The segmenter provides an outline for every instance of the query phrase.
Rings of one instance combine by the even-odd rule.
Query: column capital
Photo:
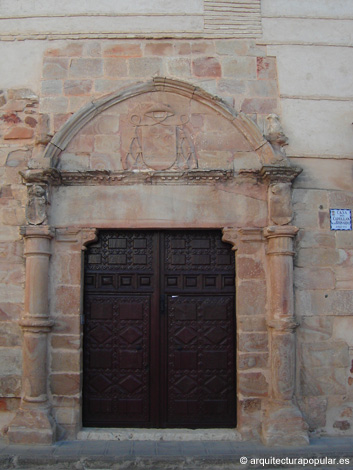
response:
[[[55,235],[55,230],[53,227],[46,225],[26,225],[20,227],[20,235],[24,238],[45,238],[51,240]]]
[[[294,238],[299,230],[296,226],[284,225],[286,226],[271,226],[265,227],[263,232],[265,237],[268,239],[273,238],[285,237]]]

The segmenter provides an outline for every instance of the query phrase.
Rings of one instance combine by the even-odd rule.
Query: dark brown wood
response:
[[[98,242],[89,246],[85,258],[83,423],[86,426],[117,427],[231,427],[235,425],[235,275],[234,256],[229,245],[222,242],[220,231],[100,231]]]

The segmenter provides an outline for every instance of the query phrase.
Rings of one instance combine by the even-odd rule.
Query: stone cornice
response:
[[[264,165],[260,171],[260,175],[265,182],[266,180],[269,184],[282,183],[291,183],[302,171],[302,169],[298,167],[284,166]]]

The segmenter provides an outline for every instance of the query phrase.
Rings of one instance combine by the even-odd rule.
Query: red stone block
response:
[[[257,57],[257,75],[259,79],[277,79],[276,59],[274,58]]]
[[[248,98],[243,101],[241,109],[244,113],[250,114],[254,113],[261,114],[268,114],[276,112],[277,108],[277,99],[257,98]]]
[[[37,124],[37,120],[30,116],[27,116],[25,119],[25,123],[31,127],[32,128],[34,128]]]
[[[46,56],[51,57],[80,57],[82,56],[83,48],[83,44],[77,43],[78,42],[74,42],[66,45],[65,47],[61,48],[56,48],[48,49],[45,53]]]
[[[117,44],[113,46],[110,46],[104,49],[103,54],[103,56],[108,57],[141,57],[142,53],[140,44],[134,44],[125,43],[121,44]]]
[[[221,77],[221,68],[220,64],[216,58],[210,57],[203,57],[197,59],[193,61],[193,72],[195,76],[200,77],[212,77],[214,78]]]
[[[16,113],[12,113],[10,112],[3,114],[0,118],[0,120],[4,121],[6,123],[12,124],[16,124],[22,122],[21,120]]]
[[[14,127],[8,131],[4,136],[5,141],[6,140],[19,139],[29,139],[33,137],[34,133],[33,129],[31,129],[24,127]]]
[[[154,43],[150,43],[146,44],[145,49],[145,55],[167,56],[169,56],[173,54],[174,50],[173,48],[173,44],[169,43],[161,42],[152,42]]]

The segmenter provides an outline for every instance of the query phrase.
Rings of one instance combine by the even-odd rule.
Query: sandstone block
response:
[[[57,334],[79,335],[81,331],[80,316],[78,315],[61,315],[57,317],[53,317],[54,322],[53,333]]]
[[[25,123],[26,124],[30,126],[32,128],[36,127],[36,126],[38,122],[36,119],[30,116],[27,116],[24,121]]]
[[[257,316],[242,316],[238,315],[237,317],[238,321],[238,330],[241,332],[263,332],[267,331],[266,321],[265,320],[265,316],[255,315]]]
[[[63,114],[67,112],[69,102],[67,97],[58,96],[56,97],[45,97],[41,100],[40,107],[42,113],[61,114]]]
[[[69,352],[60,350],[60,352],[53,351],[51,355],[51,369],[52,373],[63,372],[80,372],[81,368],[80,361],[80,355],[76,352]]]
[[[304,317],[301,319],[301,323],[297,330],[298,340],[300,342],[323,341],[330,339],[332,337],[333,327],[333,323],[334,319],[331,317],[327,317],[318,316],[316,317]]]
[[[231,77],[234,79],[256,80],[256,58],[252,57],[238,57],[236,58],[224,58],[222,62],[223,77]]]
[[[20,347],[22,344],[22,335],[20,326],[16,323],[4,321],[0,321],[0,347]]]
[[[8,153],[6,161],[6,166],[12,167],[16,167],[24,166],[27,162],[29,159],[31,155],[31,151],[29,150],[16,150]]]
[[[151,42],[146,44],[145,47],[145,55],[164,56],[169,56],[173,55],[174,51],[174,49],[173,44],[169,42],[159,41],[157,42]]]
[[[55,268],[55,272],[56,282],[59,284],[74,286],[79,286],[81,281],[81,254],[76,252],[72,252],[65,250],[64,252],[59,249],[58,256],[60,259]]]
[[[335,234],[336,236],[336,244],[337,248],[344,249],[351,249],[352,247],[352,232],[348,231],[346,232],[342,231],[342,232],[337,231]]]
[[[20,397],[21,395],[21,375],[19,370],[19,373],[15,374],[7,375],[1,375],[0,378],[0,393],[1,397]]]
[[[117,80],[118,79],[96,79],[94,83],[95,92],[100,93],[106,93],[116,91],[123,87],[125,83],[125,82]],[[119,77],[114,77],[117,78]]]
[[[88,98],[84,95],[81,95],[77,96],[69,96],[69,103],[68,110],[70,113],[74,113],[76,112],[81,108],[86,105],[89,98]]]
[[[339,259],[339,255],[338,251],[333,249],[327,248],[303,248],[299,249],[295,258],[295,265],[299,267],[314,266],[330,267],[338,263]]]
[[[141,45],[136,43],[131,43],[121,42],[123,43],[113,45],[109,45],[103,48],[103,56],[108,57],[141,57],[142,55]]]
[[[264,279],[265,275],[262,263],[249,257],[243,256],[237,256],[237,274],[240,279]]]
[[[239,351],[244,352],[268,352],[268,333],[240,333],[239,336],[238,345]]]
[[[265,377],[261,372],[257,372],[247,373],[239,372],[239,385],[238,389],[240,394],[244,397],[264,397],[268,395],[268,384]]]
[[[309,427],[309,431],[313,431],[325,426],[326,424],[327,399],[322,397],[303,397],[299,402],[300,408],[303,414],[304,418],[307,423]]]
[[[311,290],[320,289],[335,289],[335,278],[333,270],[329,268],[323,268],[307,267],[305,268],[296,268],[294,271],[294,282],[295,286],[299,289]]]
[[[346,372],[344,368],[316,367],[312,368],[300,367],[300,384],[303,397],[304,396],[310,397],[314,396],[339,395],[345,394],[347,390],[346,379]]]
[[[197,59],[193,60],[192,65],[193,74],[197,77],[210,77],[214,78],[221,77],[222,74],[220,62],[216,58],[212,57],[202,57]]]
[[[349,358],[348,345],[343,342],[317,342],[313,343],[304,343],[299,346],[299,354],[303,365],[308,369],[316,367],[347,367],[349,364]]]
[[[52,80],[43,80],[41,84],[41,90],[42,96],[57,96],[62,94],[63,90],[63,85],[62,80],[54,79]]]
[[[335,248],[336,241],[334,233],[328,233],[326,232],[306,229],[304,230],[300,230],[296,238],[296,243],[299,248],[321,248],[325,247],[330,248]]]
[[[276,98],[278,94],[277,82],[274,80],[256,80],[247,82],[248,90],[248,94],[253,97]]]
[[[228,93],[233,95],[238,94],[245,94],[246,84],[245,80],[231,79],[220,79],[218,83],[218,87],[220,92],[224,93]]]
[[[78,42],[71,42],[60,48],[52,48],[48,49],[45,53],[46,56],[51,57],[81,57],[83,53],[83,44]]]
[[[270,98],[245,98],[242,104],[241,110],[248,114],[256,113],[261,114],[265,114],[276,113],[277,108],[278,104],[276,99]]]
[[[89,42],[85,42],[83,45],[83,51],[80,55],[91,57],[100,57],[102,54],[102,45],[100,42],[90,41]]]
[[[352,334],[353,328],[353,316],[347,317],[339,317],[333,318],[333,338],[337,340],[341,340],[346,342],[351,349],[353,346],[353,338]]]
[[[0,347],[0,377],[10,375],[20,375],[22,368],[22,349],[18,347]]]
[[[66,152],[61,155],[60,162],[60,169],[64,170],[68,170],[83,171],[89,169],[89,158],[88,153],[89,155],[90,150],[93,146],[92,142],[92,147],[88,147],[88,143],[87,140],[93,141],[93,138],[87,139],[87,135],[83,138],[79,138],[79,142],[83,142],[82,147],[79,147],[77,151],[78,155]],[[87,155],[84,154],[87,153]]]
[[[237,294],[237,312],[239,316],[258,315],[262,315],[264,311],[264,305],[266,301],[266,283],[263,281],[251,280],[249,281],[243,281],[239,283]],[[252,299],[250,303],[248,299]]]
[[[51,347],[54,349],[59,349],[78,350],[80,347],[81,343],[80,336],[72,335],[62,335],[54,334],[52,335],[51,336]]]
[[[30,139],[33,137],[34,133],[33,129],[25,127],[16,126],[16,127],[11,128],[6,134],[5,132],[4,138],[5,140],[22,139]]]
[[[331,291],[302,291],[296,290],[296,306],[298,311],[303,315],[328,315],[339,316],[352,315],[353,311],[353,290]]]
[[[175,54],[180,55],[188,55],[188,57],[191,53],[191,43],[189,42],[181,42],[177,41],[174,45],[175,50]]]
[[[88,95],[91,92],[93,84],[92,80],[66,80],[64,83],[64,95],[67,96]]]
[[[18,88],[16,89],[10,89],[7,91],[8,97],[8,99],[13,100],[25,100],[38,101],[38,96],[31,90],[27,88]]]
[[[71,408],[59,408],[54,411],[54,416],[57,423],[63,425],[70,424],[68,425],[73,425],[78,422],[79,418],[79,414],[78,410],[75,410]]]
[[[80,315],[80,285],[73,286],[67,285],[57,285],[56,292],[54,304],[54,310],[56,314],[61,314],[66,316],[71,315]]]
[[[20,317],[21,314],[23,310],[23,305],[20,303],[1,302],[0,305],[0,321],[17,321]]]
[[[107,58],[105,59],[104,60],[104,75],[108,77],[118,78],[122,77],[126,77],[128,73],[127,64],[127,60],[124,58]]]
[[[115,115],[107,115],[103,114],[103,115],[98,116],[92,120],[89,124],[84,127],[81,132],[84,135],[90,135],[94,136],[104,134],[114,134],[118,132],[119,128],[119,117]]]
[[[239,55],[246,55],[252,43],[252,40],[234,39],[229,39],[225,40],[219,40],[215,41],[216,52],[221,55],[232,55],[230,56]]]
[[[259,353],[255,354],[239,354],[238,359],[238,370],[259,369],[264,369],[268,368],[269,364],[269,355],[266,353]]]
[[[77,373],[52,373],[50,376],[50,383],[51,393],[54,395],[60,395],[67,396],[78,395],[80,391],[81,374]]]
[[[192,54],[213,54],[215,53],[215,49],[214,42],[212,41],[199,40],[197,41],[191,41],[190,45]]]
[[[257,75],[258,79],[275,79],[277,78],[277,74],[276,59],[272,57],[257,57]]]
[[[116,154],[119,152],[120,148],[120,140],[119,136],[103,135],[96,135],[94,141],[94,148],[96,152],[106,154]]]
[[[54,58],[56,59],[49,58],[45,58],[43,66],[43,78],[47,80],[50,79],[59,79],[66,78],[68,74],[69,64],[69,60],[65,58]]]
[[[103,60],[99,58],[79,58],[77,59],[72,59],[70,63],[69,73],[70,77],[85,78],[95,78],[103,76]]]
[[[261,411],[261,401],[260,399],[252,398],[254,399],[249,399],[241,400],[240,403],[240,407],[243,413],[248,414],[256,413],[257,412]]]
[[[186,58],[171,58],[173,59],[169,59],[167,63],[167,67],[169,74],[179,77],[190,77],[191,75],[191,63],[190,59]]]
[[[163,74],[164,69],[163,60],[159,58],[154,57],[152,58],[133,58],[129,59],[129,76],[134,77],[159,76]]]

